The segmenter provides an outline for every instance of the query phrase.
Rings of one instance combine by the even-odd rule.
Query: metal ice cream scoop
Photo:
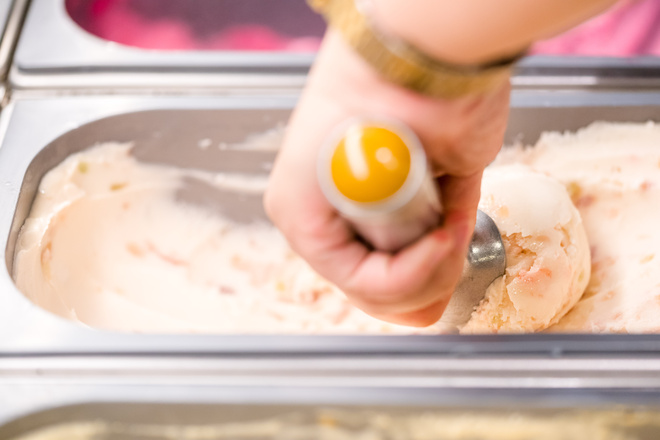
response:
[[[475,229],[469,247],[461,278],[440,320],[444,324],[451,330],[457,329],[466,323],[470,318],[473,311],[483,298],[489,285],[496,279],[504,275],[506,267],[506,255],[500,232],[495,223],[487,214],[479,210],[477,214]]]
[[[319,156],[318,169],[319,184],[327,199],[352,226],[359,235],[376,249],[387,251],[396,251],[413,242],[441,223],[441,205],[438,187],[428,166],[424,149],[414,132],[399,122],[377,117],[350,120],[340,126],[328,139]],[[467,322],[475,308],[483,298],[487,288],[495,279],[504,274],[506,263],[504,248],[498,228],[489,216],[479,210],[476,226],[460,281],[441,320],[448,331],[454,330]]]

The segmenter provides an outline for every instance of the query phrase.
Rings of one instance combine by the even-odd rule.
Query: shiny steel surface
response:
[[[451,359],[429,356],[338,356],[334,357],[292,356],[268,357],[206,355],[61,356],[0,357],[0,436],[3,440],[57,423],[90,419],[124,423],[154,423],[207,424],[256,417],[293,411],[310,412],[322,406],[360,411],[459,411],[463,410],[512,412],[525,415],[537,412],[600,410],[657,406],[660,399],[659,359],[629,358],[616,359],[595,357],[580,359],[515,358]]]
[[[158,89],[176,89],[188,94],[195,90],[216,90],[228,93],[257,89],[262,92],[274,89],[298,89],[304,84],[307,72],[314,58],[313,54],[295,53],[199,51],[169,51],[145,50],[106,41],[87,33],[70,19],[65,9],[64,0],[32,0],[30,5],[21,37],[16,50],[10,81],[13,88],[55,88],[60,87],[85,91],[103,89],[121,90],[126,89],[143,93]]]
[[[312,54],[232,53],[196,51],[168,52],[143,50],[104,41],[85,32],[70,19],[64,7],[64,0],[32,0],[9,80],[13,88],[54,91],[58,89],[74,90],[78,93],[94,93],[100,90],[118,92],[129,89],[133,93],[151,93],[155,90],[165,90],[188,94],[192,91],[203,90],[208,93],[231,93],[253,91],[264,93],[275,90],[295,90],[304,85],[306,74],[314,58]],[[660,61],[652,57],[630,59],[586,57],[555,57],[533,56],[525,59],[518,65],[511,81],[515,88],[568,90],[617,88],[628,89],[657,89],[660,85]],[[25,5],[28,0],[14,0]]]
[[[5,94],[4,80],[5,82],[9,69],[12,55],[16,42],[18,38],[28,1],[29,0],[0,0],[0,79],[3,83],[0,95],[3,98]]]
[[[0,0],[0,28],[4,33],[9,16],[14,0]]]
[[[0,438],[4,439],[51,423],[74,420],[76,416],[93,416],[111,420],[121,414],[124,421],[146,422],[150,420],[161,423],[159,404],[170,404],[168,421],[183,423],[212,423],[205,417],[214,413],[215,423],[244,414],[259,414],[260,408],[271,404],[282,412],[295,405],[299,410],[307,411],[323,406],[341,407],[352,406],[364,410],[386,407],[412,411],[421,407],[437,410],[454,410],[462,408],[513,411],[527,414],[531,411],[567,408],[573,411],[589,408],[601,409],[655,405],[660,401],[660,359],[589,357],[581,359],[516,358],[496,356],[480,359],[390,355],[368,356],[297,356],[144,355],[28,356],[0,358]],[[49,417],[34,415],[37,411],[58,409]],[[29,417],[20,422],[4,424],[22,415]],[[234,407],[239,413],[230,414],[229,407]]]
[[[470,318],[473,311],[483,298],[489,285],[496,279],[504,275],[506,267],[506,256],[500,233],[494,221],[486,213],[478,210],[474,234],[470,243],[466,260],[461,279],[441,318],[441,322],[455,328],[465,324]]]
[[[29,0],[0,0],[0,33],[2,37],[0,41],[0,77],[4,82],[8,73],[14,49],[17,42]]]
[[[657,404],[660,400],[659,360],[650,358],[624,358],[590,357],[582,359],[514,358],[496,356],[480,359],[390,355],[370,356],[294,356],[152,355],[30,356],[0,358],[0,438],[4,439],[6,421],[43,409],[90,403],[146,404],[144,410],[135,414],[138,418],[152,412],[154,403],[213,404],[216,409],[224,411],[219,404],[250,405],[352,405],[369,406],[386,405],[404,407],[428,405],[438,408],[512,408],[519,411],[541,408],[569,407],[575,409],[590,407],[618,407],[624,405]],[[98,417],[108,416],[115,411],[103,412]],[[28,423],[23,429],[34,428],[35,423]]]

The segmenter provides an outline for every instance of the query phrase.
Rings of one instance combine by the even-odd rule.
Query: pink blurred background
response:
[[[325,27],[323,19],[311,11],[303,0],[66,0],[66,6],[69,14],[77,24],[90,33],[104,39],[126,45],[145,49],[168,50],[235,50],[258,51],[314,52],[318,49]]]
[[[167,50],[219,50],[313,52],[318,49],[325,27],[322,19],[312,12],[302,0],[66,0],[67,9],[73,20],[90,33],[107,40],[144,49]],[[622,0],[611,10],[558,37],[537,43],[531,50],[532,54],[614,56],[660,55],[660,0]]]
[[[660,55],[660,0],[622,0],[607,12],[555,38],[537,43],[531,53],[541,54],[570,55],[613,56],[622,57],[640,55]]]

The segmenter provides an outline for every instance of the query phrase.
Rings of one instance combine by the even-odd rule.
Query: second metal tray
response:
[[[137,378],[126,377],[122,379],[89,383],[55,383],[37,379],[20,382],[0,381],[0,438],[7,440],[42,438],[39,433],[69,440],[145,440],[258,439],[361,438],[472,439],[477,440],[546,439],[581,440],[585,438],[642,440],[659,438],[658,391],[587,391],[554,390],[522,392],[476,388],[459,392],[433,387],[423,389],[344,387],[303,387],[293,383],[286,387],[235,387],[220,386],[208,380],[178,380],[167,383],[130,383]]]

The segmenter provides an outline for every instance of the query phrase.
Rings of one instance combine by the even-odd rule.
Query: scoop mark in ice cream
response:
[[[440,328],[413,329],[380,322],[355,309],[336,288],[316,274],[293,253],[273,227],[266,224],[237,224],[196,208],[175,203],[173,195],[190,171],[138,163],[129,154],[130,146],[109,143],[71,156],[44,177],[37,197],[16,245],[14,278],[18,286],[33,302],[58,315],[104,329],[145,332],[438,333]],[[652,232],[660,221],[660,162],[660,126],[653,124],[598,124],[574,134],[546,133],[534,148],[505,148],[485,175],[482,208],[491,214],[502,231],[509,261],[506,275],[495,281],[464,332],[533,331],[577,331],[654,332],[660,330],[660,273],[656,267],[660,236]],[[224,188],[255,192],[259,186],[242,176],[195,174]],[[526,164],[530,169],[514,172],[513,190],[500,194],[494,186],[511,164]],[[523,196],[525,187],[532,191],[539,179],[551,188],[550,196]],[[591,250],[582,241],[578,218],[582,218]],[[119,191],[109,190],[112,183],[128,183]],[[590,280],[581,300],[580,288]],[[591,253],[591,272],[585,256]]]
[[[540,331],[559,321],[579,299],[587,285],[590,262],[589,246],[579,213],[571,201],[568,191],[557,181],[522,165],[510,165],[487,170],[484,176],[480,208],[494,219],[500,230],[507,258],[507,268],[504,276],[493,283],[488,289],[484,299],[465,326],[461,329],[461,333]]]
[[[63,317],[103,329],[143,332],[180,332],[239,333],[267,332],[350,333],[413,332],[409,328],[383,323],[351,306],[342,292],[316,274],[292,252],[278,232],[268,223],[237,224],[195,205],[185,205],[177,201],[175,195],[191,174],[223,190],[257,185],[244,176],[219,175],[140,163],[130,156],[130,145],[106,144],[73,155],[44,176],[31,211],[18,237],[14,276],[17,286],[36,304]],[[81,163],[86,164],[84,173],[79,172]]]
[[[179,331],[212,332],[396,332],[411,333],[417,330],[380,322],[351,306],[340,291],[317,275],[289,249],[274,228],[265,224],[239,225],[191,206],[177,205],[173,196],[186,177],[187,171],[139,163],[129,155],[130,146],[109,144],[97,147],[70,157],[44,177],[39,195],[20,235],[15,267],[16,284],[37,304],[62,316],[106,329],[147,332]],[[554,273],[547,267],[537,267],[535,249],[543,246],[543,236],[534,237],[536,248],[522,245],[523,238],[513,233],[504,237],[511,263],[507,274],[511,288],[510,309],[534,296],[547,303],[542,290]],[[474,331],[498,331],[507,329],[514,313],[502,318],[503,303],[498,310],[490,310],[489,323],[480,323],[476,317],[468,327]],[[498,206],[496,219],[510,219],[511,206],[501,203],[496,193],[486,197]],[[531,314],[529,325],[521,329],[541,330],[549,323]],[[76,177],[71,168],[79,170],[81,163],[86,163],[84,177]],[[31,262],[36,251],[40,253],[40,267],[34,268]],[[433,326],[421,331],[431,333],[441,331]],[[492,295],[485,302],[495,304]],[[217,179],[226,184],[229,178]]]

